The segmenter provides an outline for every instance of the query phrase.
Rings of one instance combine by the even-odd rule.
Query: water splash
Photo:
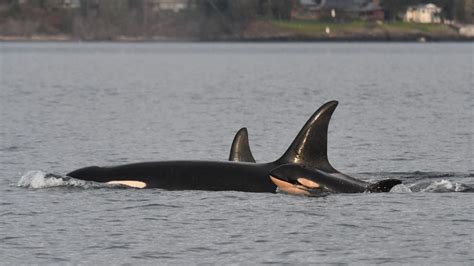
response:
[[[17,184],[17,185],[21,187],[32,188],[42,188],[70,186],[77,187],[83,187],[87,185],[87,181],[78,180],[53,174],[38,170],[34,170],[28,172],[21,177]]]
[[[468,186],[464,184],[443,179],[443,180],[433,182],[433,183],[429,184],[426,188],[423,188],[419,191],[424,192],[439,192],[437,193],[444,192],[466,192],[471,190],[472,189]]]
[[[374,183],[380,180],[391,178],[399,179],[402,180],[402,184],[393,187],[390,192],[398,193],[421,192],[437,193],[456,192],[474,192],[474,186],[473,184],[474,180],[470,175],[465,173],[445,172],[421,172],[418,171],[414,172],[400,172],[362,173],[360,178],[370,183]]]
[[[395,186],[389,191],[392,193],[409,193],[413,192],[407,185],[403,184],[400,184]]]
[[[87,189],[92,188],[122,188],[125,186],[119,185],[107,184],[95,182],[76,179],[66,176],[56,175],[58,174],[49,173],[39,170],[34,170],[28,172],[21,177],[17,184],[17,186],[28,188],[32,188],[36,189],[56,187],[75,187]]]

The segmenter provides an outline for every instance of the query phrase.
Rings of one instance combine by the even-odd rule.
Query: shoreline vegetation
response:
[[[211,41],[222,42],[323,42],[329,41],[356,42],[422,42],[431,41],[436,42],[449,41],[474,41],[474,37],[461,35],[458,29],[450,25],[442,24],[426,24],[402,22],[388,22],[354,21],[346,23],[328,23],[316,21],[298,20],[285,21],[281,20],[256,20],[248,23],[237,33],[219,36],[210,40],[191,34],[187,35],[170,33],[147,35],[110,35],[104,38],[99,37],[85,38],[68,34],[44,34],[36,33],[24,35],[6,35],[0,34],[0,41],[7,42],[78,42],[101,42],[105,41],[116,42],[207,42]]]
[[[9,0],[0,4],[0,41],[25,42],[31,41],[56,42],[73,42],[77,41],[92,42],[100,41],[123,42],[252,42],[289,42],[358,41],[398,41],[415,42],[438,41],[474,41],[474,22],[462,8],[474,5],[474,0],[460,0],[456,2],[441,0],[433,0],[442,6],[446,23],[418,23],[401,21],[399,14],[410,5],[421,1],[412,0],[401,3],[394,0],[366,0],[368,6],[376,7],[374,13],[355,13],[351,11],[335,11],[321,10],[311,18],[302,6],[303,1],[283,0],[276,1],[264,0],[164,0],[78,0],[74,1],[18,0]],[[356,1],[343,1],[349,3]]]

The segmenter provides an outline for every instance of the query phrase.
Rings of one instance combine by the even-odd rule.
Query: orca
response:
[[[270,173],[270,177],[275,184],[277,184],[279,189],[290,194],[298,194],[309,195],[314,194],[316,188],[318,193],[350,193],[373,192],[388,192],[396,185],[401,184],[401,181],[396,179],[388,179],[380,181],[376,183],[370,183],[350,177],[341,173],[330,173],[314,168],[306,167],[305,165],[297,164],[285,164],[273,169]]]
[[[303,164],[284,164],[271,171],[270,176],[271,180],[275,183],[282,192],[293,194],[312,194],[312,191],[307,189],[309,187],[318,188],[317,193],[328,192],[348,193],[367,192],[386,192],[390,191],[392,187],[401,183],[401,181],[396,179],[388,179],[372,184],[356,179],[341,173],[333,168],[326,159],[326,161],[322,164],[327,172],[314,168],[308,168]],[[232,143],[229,157],[229,161],[246,162],[256,162],[252,154],[249,144],[247,128],[243,127],[237,132]],[[287,152],[288,157],[291,156],[291,152]],[[327,158],[327,149],[324,156]],[[303,187],[301,183],[307,184]],[[308,180],[312,181],[315,183],[308,182]],[[285,159],[280,160],[285,162]],[[298,162],[296,159],[294,162]]]
[[[247,129],[243,128],[235,136],[228,161],[168,161],[146,162],[104,167],[94,166],[82,168],[68,173],[67,176],[78,179],[113,184],[118,184],[138,188],[159,188],[169,190],[199,190],[222,191],[265,192],[274,193],[278,190],[286,193],[311,196],[328,192],[337,193],[380,192],[388,192],[394,185],[402,183],[398,180],[394,181],[383,181],[372,184],[344,175],[333,168],[328,161],[327,152],[327,137],[329,121],[339,102],[331,101],[321,106],[309,119],[300,131],[285,153],[275,161],[267,163],[256,163],[249,146]]]

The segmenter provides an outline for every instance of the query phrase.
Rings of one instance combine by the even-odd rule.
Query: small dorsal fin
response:
[[[329,173],[339,172],[329,164],[327,153],[327,138],[329,121],[338,103],[337,101],[330,101],[321,106],[309,119],[299,133],[283,156],[276,162],[282,163],[290,163],[303,164],[309,167],[313,167]]]
[[[250,162],[255,163],[255,160],[251,152],[249,145],[248,137],[248,133],[246,128],[241,128],[236,134],[233,141],[231,148],[229,159],[229,161],[246,162]]]

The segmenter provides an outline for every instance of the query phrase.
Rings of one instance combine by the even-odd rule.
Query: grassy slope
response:
[[[397,34],[395,35],[411,34],[442,35],[454,36],[458,33],[445,24],[425,24],[400,22],[380,23],[364,21],[356,21],[345,23],[331,23],[315,21],[298,20],[286,21],[278,21],[274,20],[269,23],[279,29],[286,32],[302,35],[310,37],[313,36],[317,37],[326,35],[325,31],[328,26],[332,36],[374,35]]]

